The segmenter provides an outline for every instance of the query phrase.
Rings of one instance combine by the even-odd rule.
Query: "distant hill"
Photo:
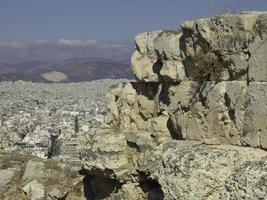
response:
[[[129,67],[129,61],[125,60],[120,61],[109,59],[96,58],[75,58],[62,61],[55,62],[35,61],[31,61],[15,64],[0,63],[0,81],[13,81],[22,80],[36,82],[73,82],[88,81],[106,78],[123,78],[132,79],[132,74]]]

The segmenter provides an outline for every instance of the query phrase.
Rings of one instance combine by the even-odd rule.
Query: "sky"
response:
[[[187,19],[193,19],[201,17],[213,15],[227,8],[232,11],[256,10],[263,11],[267,11],[267,0],[0,0],[0,43],[30,43],[37,42],[41,43],[46,41],[63,43],[71,45],[102,43],[122,43],[133,40],[134,36],[140,32],[163,29],[175,29],[179,28],[180,22]]]

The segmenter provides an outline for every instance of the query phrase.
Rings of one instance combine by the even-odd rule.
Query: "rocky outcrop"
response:
[[[0,199],[6,200],[17,199],[41,200],[45,199],[50,200],[60,199],[71,200],[78,200],[87,199],[85,194],[84,183],[85,181],[84,176],[74,171],[64,163],[52,160],[45,160],[31,156],[24,155],[13,152],[12,153],[0,152],[0,186],[1,184],[0,193]]]
[[[90,177],[91,190],[95,199],[130,199],[134,200],[141,199],[165,199],[169,200],[178,199],[240,199],[264,199],[267,194],[267,184],[266,180],[267,170],[267,152],[262,150],[245,147],[239,147],[226,145],[216,146],[206,145],[196,141],[176,141],[169,138],[160,143],[153,136],[147,132],[132,132],[104,129],[97,129],[92,133],[90,137],[84,138],[81,146],[81,150],[85,169]]]
[[[266,156],[266,152],[247,148],[239,148],[227,146],[208,146],[189,143],[185,142],[181,143],[173,142],[167,142],[155,149],[155,151],[145,154],[139,170],[148,174],[151,179],[156,180],[160,185],[164,195],[164,199],[220,199],[264,199],[267,194],[267,184],[263,183],[267,173],[266,169],[267,163]],[[259,186],[258,190],[252,190],[256,188]],[[239,188],[243,188],[241,192]]]
[[[133,72],[138,81],[143,82],[178,82],[186,80],[219,81],[241,80],[254,81],[266,81],[266,58],[265,56],[267,47],[266,44],[267,33],[266,35],[267,12],[247,12],[239,14],[228,14],[192,21],[186,21],[182,23],[181,30],[171,31],[167,30],[144,33],[139,34],[136,38],[136,50],[132,57],[132,66]]]
[[[170,31],[159,31],[139,34],[136,38],[136,50],[132,57],[132,70],[138,82],[120,83],[112,87],[107,95],[108,109],[104,125],[84,136],[81,140],[80,147],[81,155],[92,193],[92,198],[99,199],[144,199],[161,200],[186,199],[184,200],[215,199],[227,200],[234,199],[265,199],[267,195],[267,144],[267,106],[266,63],[267,17],[267,12],[247,12],[239,14],[227,14],[210,18],[184,22],[180,30]]]
[[[132,57],[132,68],[138,82],[122,83],[113,88],[107,96],[109,103],[108,107],[109,111],[105,122],[112,127],[118,127],[122,129],[149,131],[159,137],[171,137],[175,139],[198,140],[210,144],[228,144],[266,148],[267,127],[266,96],[267,87],[266,82],[267,72],[267,62],[265,54],[267,53],[267,12],[247,12],[239,14],[227,14],[210,18],[183,22],[181,30],[173,31],[159,31],[139,34],[136,38],[136,50]]]

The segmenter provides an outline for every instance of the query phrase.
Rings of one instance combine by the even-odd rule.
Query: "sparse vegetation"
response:
[[[225,69],[227,69],[228,63],[224,61],[223,61],[216,55],[212,52],[208,51],[210,52],[199,52],[195,55],[193,59],[195,67],[197,68],[199,72],[199,76],[197,77],[198,81],[209,80],[220,80],[222,74]]]

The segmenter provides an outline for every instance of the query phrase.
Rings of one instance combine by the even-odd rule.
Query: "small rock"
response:
[[[41,184],[35,179],[24,187],[23,188],[22,190],[27,194],[30,199],[31,200],[39,200],[44,199],[45,193],[44,188],[45,187]]]
[[[28,162],[22,178],[23,181],[28,181],[38,178],[42,177],[44,172],[44,163],[40,162],[36,162],[36,161],[29,160]]]
[[[3,169],[1,170],[0,171],[0,187],[1,189],[7,185],[11,182],[15,174],[14,170],[10,169]]]
[[[56,187],[52,189],[49,193],[50,196],[53,200],[53,198],[60,199],[64,199],[68,194],[68,189],[63,187]]]

